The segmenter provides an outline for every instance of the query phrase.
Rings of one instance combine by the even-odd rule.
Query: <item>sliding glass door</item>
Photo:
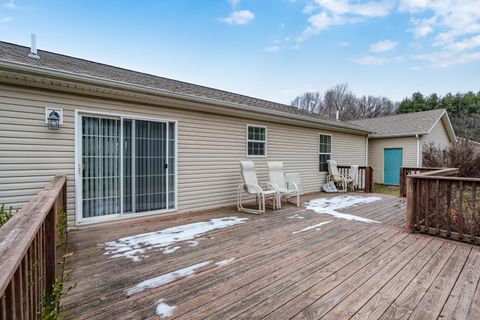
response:
[[[165,121],[155,121],[126,118],[106,118],[90,116],[82,116],[81,120],[82,130],[82,219],[106,216],[140,213],[175,209],[175,193],[176,137],[175,122]]]

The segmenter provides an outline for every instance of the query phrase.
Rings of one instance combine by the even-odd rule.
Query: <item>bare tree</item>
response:
[[[336,114],[338,111],[340,120],[345,121],[375,117],[394,114],[398,105],[385,97],[378,96],[364,96],[357,98],[353,92],[349,89],[348,84],[345,83],[336,85],[325,92],[323,99],[319,92],[307,92],[297,97],[292,101],[291,105],[308,111],[313,113],[317,113],[322,117],[329,119],[336,119]]]
[[[347,83],[345,83],[336,85],[325,92],[324,99],[324,109],[322,113],[332,120],[336,117],[337,110],[341,115],[347,110],[353,110],[355,107],[355,102],[356,98],[352,91],[349,88]]]
[[[396,109],[396,105],[392,101],[385,97],[377,96],[372,96],[363,96],[357,99],[357,107],[358,113],[355,119],[363,119],[377,117],[381,116],[394,114]]]
[[[291,103],[291,105],[303,110],[314,113],[319,113],[320,109],[321,109],[323,104],[323,100],[320,93],[318,92],[306,92],[301,95],[296,97]]]

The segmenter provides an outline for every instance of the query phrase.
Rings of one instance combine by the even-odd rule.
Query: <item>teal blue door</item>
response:
[[[400,168],[403,163],[403,148],[389,148],[384,150],[384,183],[391,185],[400,185]]]

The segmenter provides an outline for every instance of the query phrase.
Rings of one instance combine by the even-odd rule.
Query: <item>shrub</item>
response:
[[[13,218],[13,210],[11,206],[8,210],[5,210],[5,205],[3,204],[1,205],[0,206],[0,227],[4,225],[12,216]]]
[[[438,167],[459,168],[459,176],[468,177],[480,177],[480,153],[474,142],[464,139],[459,139],[457,143],[452,144],[448,149],[442,150],[436,147],[432,144],[424,146],[423,159],[423,165],[427,167]]]

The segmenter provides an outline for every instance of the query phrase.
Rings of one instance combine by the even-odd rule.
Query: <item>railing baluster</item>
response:
[[[6,298],[5,294],[0,297],[0,313],[1,319],[7,319],[7,311]]]
[[[31,245],[28,250],[26,257],[27,282],[28,302],[28,318],[30,319],[34,319],[33,308],[33,297],[32,276],[32,271],[31,271],[33,246]]]
[[[32,266],[33,270],[34,278],[33,277],[34,284],[33,282],[34,288],[34,301],[35,307],[34,311],[36,316],[35,317],[36,320],[38,314],[39,296],[39,286],[38,281],[39,277],[38,260],[39,243],[38,238],[38,233],[37,233],[34,239],[34,258]]]
[[[435,218],[435,227],[436,231],[434,232],[438,235],[440,233],[439,226],[439,218],[440,212],[439,212],[440,192],[440,180],[436,179],[438,180],[435,180],[435,192],[434,196],[435,206],[434,212]]]
[[[22,289],[23,285],[22,276],[22,265],[20,264],[15,274],[15,305],[17,318],[20,320],[23,320],[23,294]]]
[[[463,181],[460,181],[459,186],[459,192],[458,215],[457,219],[459,226],[459,237],[461,241],[463,239],[464,231],[464,225],[463,206],[464,208],[463,199],[464,198],[463,191]]]
[[[423,183],[423,190],[424,196],[423,194],[424,200],[424,209],[425,221],[425,225],[427,228],[427,230],[430,226],[429,220],[430,216],[429,211],[429,182],[428,180],[424,180]]]
[[[415,206],[415,214],[418,218],[417,230],[418,230],[422,222],[421,216],[422,218],[421,207],[421,185],[421,180],[417,180],[415,186],[416,187],[415,196],[416,200],[414,204]]]
[[[478,214],[472,218],[472,229],[473,229],[471,234],[473,235],[472,239],[471,239],[473,243],[476,243],[475,237],[478,231],[479,233],[480,231],[478,222],[480,218],[480,214],[477,208],[477,187],[476,182],[472,182],[472,193],[473,211],[472,215]]]
[[[452,183],[453,182],[449,181],[447,191],[447,215],[446,213],[447,221],[447,237],[451,237],[451,228],[452,224],[451,209],[452,189]]]
[[[15,301],[15,281],[11,281],[7,290],[6,298],[7,306],[6,313],[11,316],[12,319],[16,319],[16,313],[15,306],[16,308]]]
[[[22,261],[22,266],[23,264],[22,270],[23,276],[22,274],[23,279],[22,283],[23,289],[23,309],[24,319],[28,319],[30,318],[29,309],[29,298],[28,277],[28,268],[27,263],[28,251]]]

